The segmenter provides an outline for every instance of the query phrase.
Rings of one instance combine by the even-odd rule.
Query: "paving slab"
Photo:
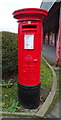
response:
[[[44,44],[43,45],[43,51],[42,52],[43,56],[45,56],[47,60],[53,63],[54,65],[56,62],[56,47],[50,46],[52,45]]]

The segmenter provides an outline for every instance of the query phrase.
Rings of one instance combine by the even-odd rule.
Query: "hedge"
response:
[[[3,31],[2,34],[2,74],[3,76],[7,76],[13,74],[13,73],[17,73],[17,65],[18,67],[17,60],[17,50],[18,52],[17,43],[17,34],[9,32],[7,32]]]

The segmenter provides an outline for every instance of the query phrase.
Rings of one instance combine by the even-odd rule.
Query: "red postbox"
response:
[[[45,10],[40,9],[36,8],[28,8],[24,9],[21,9],[13,12],[13,14],[14,18],[18,19],[18,86],[19,100],[23,107],[31,109],[34,108],[38,107],[40,102],[40,82],[41,84],[40,77],[40,65],[41,59],[39,58],[41,58],[42,42],[42,38],[43,28],[42,24],[43,20],[47,15],[47,11]]]

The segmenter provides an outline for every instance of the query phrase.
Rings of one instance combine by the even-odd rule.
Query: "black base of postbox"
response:
[[[40,84],[35,86],[27,87],[29,86],[24,86],[18,83],[18,95],[19,103],[25,108],[30,109],[34,109],[38,107],[40,103]]]

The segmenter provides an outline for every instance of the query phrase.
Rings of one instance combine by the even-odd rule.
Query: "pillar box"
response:
[[[40,71],[41,55],[42,46],[43,28],[42,23],[45,18],[47,15],[47,11],[45,10],[40,9],[36,8],[27,8],[25,9],[20,9],[13,12],[13,17],[17,19],[18,19],[18,94],[19,100],[23,107],[31,109],[33,109],[39,106],[40,102],[40,83],[41,85],[40,76]]]

